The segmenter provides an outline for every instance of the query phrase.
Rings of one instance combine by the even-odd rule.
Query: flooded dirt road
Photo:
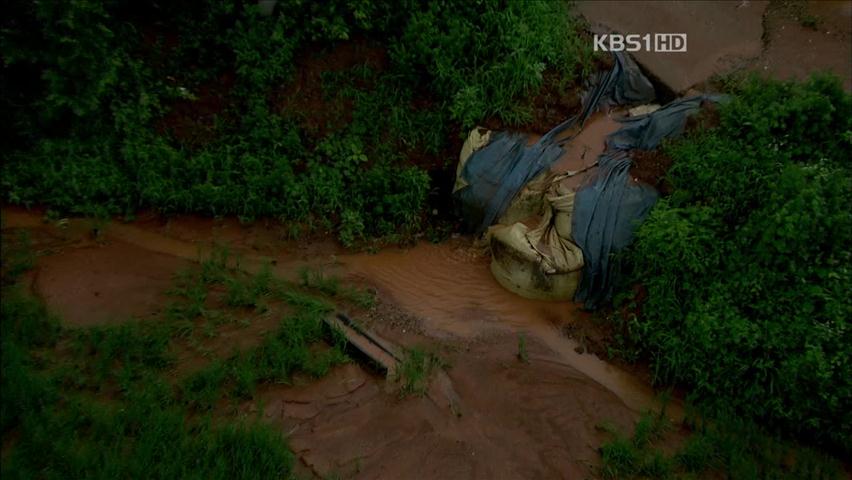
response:
[[[550,349],[559,361],[577,370],[611,391],[633,410],[640,411],[653,405],[653,392],[645,385],[624,372],[592,355],[577,353],[578,343],[562,334],[559,327],[571,323],[584,314],[573,302],[550,302],[531,300],[509,293],[498,284],[489,271],[490,256],[480,253],[464,243],[454,246],[450,244],[435,245],[422,243],[411,249],[384,251],[377,255],[358,255],[341,257],[341,261],[348,271],[364,276],[396,304],[419,318],[426,333],[436,338],[457,337],[471,339],[490,333],[505,333],[522,334],[535,339]]]
[[[578,343],[560,333],[559,327],[587,314],[571,302],[549,302],[526,299],[507,292],[495,281],[488,268],[490,257],[466,239],[439,244],[421,243],[409,249],[387,249],[377,254],[342,254],[335,247],[329,252],[302,252],[298,249],[282,249],[280,256],[260,255],[237,248],[247,243],[245,236],[255,234],[252,228],[228,230],[231,238],[210,235],[205,242],[192,237],[180,219],[154,230],[149,223],[112,223],[106,229],[104,242],[98,245],[89,239],[84,220],[77,220],[64,232],[65,238],[83,237],[75,247],[45,258],[38,269],[36,288],[48,304],[74,321],[83,317],[86,310],[96,311],[98,315],[74,323],[89,324],[150,310],[155,291],[165,291],[172,275],[181,265],[181,261],[195,261],[218,245],[228,245],[241,256],[242,266],[250,271],[273,261],[275,273],[292,278],[302,265],[318,266],[332,273],[341,273],[374,285],[382,297],[418,318],[425,334],[438,339],[472,339],[491,333],[523,333],[534,337],[554,351],[563,361],[616,393],[632,410],[639,411],[654,405],[653,392],[641,382],[592,355],[577,353]],[[10,207],[3,212],[5,228],[25,228],[45,231],[54,227],[44,225],[39,215]],[[113,302],[112,308],[102,300],[99,292],[108,292]],[[178,230],[182,239],[166,233]],[[123,286],[131,295],[119,295]],[[145,288],[138,289],[139,282],[146,283]]]
[[[61,225],[42,223],[42,215],[15,208],[3,208],[3,231],[28,230],[39,256],[32,283],[33,290],[71,325],[92,325],[152,314],[164,304],[162,298],[173,273],[212,249],[214,244],[224,245],[242,257],[241,265],[249,271],[270,263],[277,274],[292,277],[301,265],[312,265],[376,289],[380,305],[371,314],[372,327],[401,346],[434,345],[449,365],[447,373],[461,401],[451,410],[425,397],[399,398],[384,379],[353,364],[338,369],[325,379],[299,387],[269,386],[245,409],[261,409],[268,421],[280,424],[303,463],[318,476],[343,471],[361,478],[520,478],[574,478],[588,474],[598,458],[595,450],[605,435],[596,427],[606,420],[627,429],[642,410],[655,406],[654,392],[646,383],[591,354],[580,354],[577,342],[561,334],[561,327],[588,315],[569,302],[546,302],[524,299],[503,290],[488,271],[489,256],[465,237],[438,244],[421,243],[409,249],[391,248],[375,254],[345,254],[332,244],[305,247],[282,240],[276,231],[191,218],[160,222],[149,219],[101,226],[95,237],[89,220],[73,219]],[[401,327],[390,320],[397,311],[415,320],[416,328]],[[519,336],[523,335],[529,354],[528,364],[517,360]]]

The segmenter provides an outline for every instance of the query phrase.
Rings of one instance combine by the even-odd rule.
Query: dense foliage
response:
[[[752,80],[742,83],[730,102],[719,108],[719,127],[695,133],[667,148],[675,163],[669,173],[674,192],[659,203],[639,230],[631,253],[633,285],[641,284],[637,313],[625,320],[633,342],[652,359],[657,380],[690,385],[694,396],[705,404],[728,405],[766,424],[848,449],[852,435],[852,344],[848,322],[852,315],[852,209],[852,175],[848,157],[852,146],[852,98],[833,78],[815,77],[805,84]]]
[[[554,2],[524,4],[492,0],[427,2],[382,0],[317,2],[281,0],[271,16],[261,15],[255,2],[232,0],[142,3],[120,0],[77,0],[70,2],[12,2],[3,13],[0,47],[4,61],[0,81],[3,91],[3,199],[15,204],[44,204],[60,210],[89,214],[130,213],[149,206],[165,212],[195,212],[212,215],[234,214],[246,219],[275,216],[311,228],[335,229],[346,244],[368,237],[413,231],[419,227],[430,186],[427,173],[404,159],[422,151],[437,157],[457,130],[492,116],[515,124],[529,119],[522,100],[541,87],[545,68],[560,72],[568,85],[590,62],[589,46],[578,40],[578,27],[564,5]],[[318,108],[337,110],[344,121],[329,128],[310,128],[302,119],[316,114],[317,105],[282,111],[275,98],[297,82],[297,58],[323,54],[356,40],[382,50],[390,62],[379,71],[365,65],[324,76],[322,89],[328,103]],[[170,115],[183,107],[186,117],[213,115],[186,134],[170,129]],[[211,89],[220,105],[208,112]]]
[[[724,478],[730,480],[776,479],[781,480],[832,480],[844,478],[840,462],[818,451],[795,442],[785,441],[766,434],[755,422],[717,411],[712,419],[704,415],[698,415],[688,409],[681,425],[671,423],[664,409],[659,412],[644,412],[635,425],[631,436],[607,423],[601,425],[613,437],[603,443],[600,449],[602,463],[599,473],[602,478],[615,480]],[[683,442],[672,441],[673,432],[680,434],[690,432]],[[678,448],[672,448],[673,442]]]

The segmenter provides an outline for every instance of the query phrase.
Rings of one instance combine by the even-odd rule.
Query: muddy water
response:
[[[366,376],[362,369],[349,365],[335,370],[327,377],[302,387],[269,386],[261,391],[263,415],[288,433],[289,444],[305,465],[322,477],[333,471],[359,478],[469,478],[473,479],[560,478],[591,478],[598,461],[597,447],[607,437],[595,426],[605,420],[623,429],[629,429],[636,417],[617,396],[571,367],[550,361],[553,356],[547,348],[532,339],[529,344],[529,365],[514,360],[515,340],[510,334],[475,343],[466,349],[447,354],[452,366],[447,373],[459,399],[453,411],[426,397],[409,397],[403,400],[382,393],[382,384]]]
[[[558,174],[571,170],[576,171],[593,164],[604,150],[606,137],[623,126],[615,119],[625,114],[624,112],[597,112],[588,119],[583,128],[565,147],[563,155],[551,166],[551,171]]]
[[[562,185],[576,190],[589,176],[593,175],[597,168],[593,166],[605,149],[606,137],[620,128],[621,124],[615,119],[627,113],[625,112],[597,112],[589,118],[581,132],[567,144],[562,155],[550,168],[551,172],[558,175],[571,171],[577,172],[582,171],[582,173],[561,180]]]
[[[583,314],[572,302],[548,302],[526,299],[506,291],[494,279],[488,267],[489,258],[467,246],[446,244],[420,244],[408,250],[388,250],[376,255],[354,255],[341,258],[347,270],[366,277],[376,284],[380,292],[389,296],[402,307],[420,317],[428,334],[439,337],[449,335],[472,338],[489,331],[513,331],[534,337],[556,353],[561,361],[588,376],[614,393],[631,409],[641,410],[652,406],[654,394],[649,387],[626,373],[593,355],[577,353],[578,343],[562,335],[557,326],[572,322]]]
[[[489,256],[472,247],[469,239],[458,239],[442,244],[421,243],[410,249],[388,249],[376,254],[337,255],[314,252],[307,258],[283,247],[279,251],[290,252],[274,257],[242,252],[243,267],[251,271],[274,259],[277,273],[290,276],[302,264],[334,264],[339,272],[361,278],[374,285],[381,295],[420,318],[424,332],[433,337],[474,339],[488,333],[511,332],[522,333],[537,340],[556,354],[556,361],[577,370],[612,392],[634,411],[653,407],[655,394],[644,383],[591,354],[579,354],[575,350],[577,343],[561,334],[559,326],[569,323],[584,315],[573,303],[536,301],[523,298],[506,291],[492,278],[488,265]],[[194,261],[210,249],[210,242],[189,241],[172,237],[162,231],[152,230],[150,225],[129,224],[114,222],[106,228],[106,241],[113,242],[106,253],[112,262],[123,245],[129,245],[123,252],[140,271],[147,258],[160,258],[162,254]],[[45,228],[39,215],[19,209],[3,208],[4,228]],[[109,288],[109,276],[93,276],[91,289]],[[84,220],[71,220],[68,235],[85,233]],[[62,285],[51,282],[42,295],[62,295]],[[52,279],[56,274],[47,262],[41,274]],[[99,286],[98,281],[106,282],[106,286]],[[67,255],[77,255],[73,249]],[[66,278],[66,284],[75,282]]]

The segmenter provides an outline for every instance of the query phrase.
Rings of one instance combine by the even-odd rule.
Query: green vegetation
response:
[[[17,232],[15,241],[6,244],[0,253],[0,262],[2,262],[2,286],[14,283],[20,275],[34,266],[35,259],[31,247],[31,243],[29,235],[25,230]]]
[[[175,301],[159,319],[88,328],[65,328],[36,301],[15,284],[5,284],[2,293],[2,395],[0,417],[4,447],[2,478],[290,478],[293,458],[281,433],[253,418],[232,419],[239,401],[253,398],[258,384],[290,381],[295,373],[320,377],[334,365],[347,361],[343,336],[323,330],[323,319],[333,308],[321,292],[288,284],[264,269],[252,276],[235,269],[237,262],[224,251],[218,251],[198,267],[178,275],[173,293]],[[250,325],[260,315],[280,315],[279,326],[265,335],[257,345],[214,356],[204,346],[231,323],[215,320],[245,316]],[[204,352],[205,363],[187,372],[176,359],[194,351]],[[20,267],[3,259],[4,279],[10,278],[5,270]],[[269,309],[257,309],[266,302]]]
[[[35,300],[20,293],[4,289],[2,307],[2,428],[4,441],[12,439],[2,464],[3,478],[101,478],[130,477],[255,478],[259,476],[288,476],[293,459],[280,433],[253,421],[217,424],[207,418],[188,420],[185,408],[162,376],[172,361],[165,348],[170,341],[164,330],[140,324],[128,324],[113,328],[102,327],[88,331],[63,331]],[[63,354],[62,346],[70,341],[71,351]]]
[[[602,426],[612,437],[600,447],[602,463],[600,474],[604,479],[694,479],[698,478],[759,479],[842,479],[842,469],[836,461],[812,449],[780,441],[770,436],[753,423],[723,414],[712,421],[701,420],[696,416],[690,416],[683,423],[691,433],[683,442],[679,440],[665,412],[645,412],[636,423],[632,436],[627,436],[610,425]],[[678,448],[662,448],[673,443],[679,444]]]
[[[375,305],[375,295],[366,290],[364,290],[348,285],[344,285],[337,277],[325,275],[322,271],[305,268],[300,271],[301,285],[306,288],[320,292],[332,298],[353,304],[361,308],[368,309]]]
[[[697,131],[665,148],[674,161],[669,176],[674,192],[658,203],[637,233],[634,247],[628,255],[632,269],[627,293],[622,295],[621,321],[630,348],[651,360],[656,382],[685,385],[706,409],[731,409],[770,428],[847,452],[852,442],[852,339],[848,322],[852,315],[852,212],[852,176],[848,156],[852,143],[852,98],[832,77],[816,77],[803,84],[751,79],[736,85],[731,101],[719,108],[719,126]]]
[[[208,215],[237,215],[246,221],[263,216],[285,220],[294,235],[316,231],[334,231],[346,246],[374,237],[402,238],[420,230],[431,181],[425,170],[413,164],[442,168],[456,153],[444,154],[453,135],[491,116],[511,125],[531,121],[530,99],[547,84],[557,94],[568,92],[591,65],[590,43],[580,39],[580,26],[560,2],[440,1],[339,0],[321,5],[301,0],[280,0],[273,15],[261,16],[255,2],[229,0],[144,4],[128,1],[81,0],[68,3],[13,1],[5,11],[0,32],[2,107],[3,172],[2,193],[5,201],[23,205],[44,204],[61,211],[90,215],[129,214],[149,206],[163,212],[195,212]],[[327,66],[320,63],[321,81],[300,78],[309,69],[298,59],[329,58]]]
[[[524,334],[520,334],[518,338],[518,351],[516,355],[518,360],[523,363],[529,363],[529,355],[527,349],[526,342],[526,338]]]
[[[441,369],[446,367],[445,362],[439,358],[436,354],[425,350],[421,348],[411,348],[406,351],[405,356],[399,364],[396,371],[393,373],[395,381],[399,383],[400,389],[400,396],[404,397],[411,395],[422,396],[427,392],[432,372],[436,369]]]

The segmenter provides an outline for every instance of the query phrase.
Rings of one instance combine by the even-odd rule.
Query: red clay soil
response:
[[[63,320],[73,326],[86,326],[115,322],[124,322],[133,317],[144,318],[158,313],[169,300],[165,293],[172,284],[172,276],[178,270],[186,266],[187,262],[172,256],[155,253],[120,241],[112,240],[104,244],[96,244],[70,249],[39,259],[35,283],[36,290],[51,310],[62,313]]]
[[[273,94],[273,104],[277,106],[279,112],[297,118],[304,129],[314,138],[322,138],[330,131],[345,125],[351,120],[351,102],[332,101],[329,97],[335,92],[324,92],[322,74],[326,72],[342,72],[357,66],[366,66],[377,72],[385,71],[388,64],[387,54],[384,48],[359,37],[345,42],[340,42],[330,49],[317,46],[308,48],[297,56],[295,63],[295,75],[292,81]]]
[[[847,0],[835,1],[820,0],[805,2],[771,2],[764,17],[764,47],[761,56],[749,69],[781,79],[796,79],[803,80],[815,71],[828,71],[838,75],[847,90],[852,90],[852,10],[852,2]]]
[[[228,96],[234,83],[234,75],[226,72],[214,81],[202,85],[192,92],[194,99],[185,99],[174,102],[166,115],[158,121],[156,127],[158,132],[170,135],[183,145],[190,148],[200,148],[215,139],[215,129],[218,117],[224,113],[229,102]]]
[[[142,244],[154,251],[165,252],[191,260],[197,260],[199,255],[210,250],[213,246],[226,247],[234,253],[242,253],[276,264],[279,260],[290,262],[314,260],[320,257],[328,259],[346,252],[333,238],[330,232],[321,231],[308,235],[303,234],[296,240],[292,240],[289,226],[274,220],[263,219],[246,224],[233,217],[213,218],[182,214],[165,217],[153,212],[146,212],[138,215],[133,223],[113,222],[107,228],[111,236]]]
[[[632,165],[630,169],[630,175],[637,180],[652,186],[664,196],[670,195],[672,189],[671,185],[666,178],[666,174],[674,161],[660,150],[636,150],[631,153]]]
[[[699,132],[717,127],[720,124],[721,120],[719,109],[715,103],[707,101],[703,101],[700,106],[700,111],[696,114],[687,117],[687,121],[685,127],[685,133],[688,134],[694,131]]]
[[[317,382],[299,387],[270,386],[260,393],[257,404],[244,406],[249,411],[262,404],[264,417],[288,433],[290,446],[314,473],[321,476],[336,474],[361,478],[512,478],[588,478],[598,461],[595,449],[606,436],[595,425],[605,420],[627,430],[636,417],[614,394],[561,361],[535,341],[528,343],[529,364],[517,360],[517,337],[503,336],[480,342],[445,358],[452,365],[446,370],[461,403],[453,409],[442,408],[427,397],[401,398],[380,379],[353,365],[342,366]]]
[[[408,250],[391,249],[375,255],[337,255],[335,251],[300,255],[291,242],[279,241],[276,274],[293,276],[294,264],[308,262],[376,287],[380,306],[360,317],[382,336],[402,346],[425,345],[439,346],[439,355],[451,365],[446,374],[459,401],[452,409],[427,397],[400,399],[393,384],[352,364],[336,370],[323,380],[298,386],[271,385],[262,389],[256,404],[244,408],[261,408],[269,420],[281,426],[303,463],[319,475],[360,471],[359,478],[386,478],[582,478],[591,474],[598,458],[595,450],[604,436],[594,426],[607,420],[626,429],[642,409],[654,407],[653,392],[646,384],[593,355],[581,354],[579,344],[561,335],[564,324],[581,321],[583,317],[571,303],[530,301],[504,292],[489,273],[486,255],[470,245],[470,239],[460,238],[440,245],[420,244]],[[73,325],[88,325],[150,315],[166,304],[172,273],[195,258],[205,236],[217,231],[236,245],[250,245],[250,239],[265,236],[257,230],[187,217],[172,220],[167,228],[148,218],[132,224],[111,223],[93,240],[85,220],[71,219],[64,228],[42,224],[41,215],[4,207],[4,228],[46,232],[58,240],[55,249],[41,249],[37,264],[36,288],[52,309]],[[214,356],[225,355],[235,346],[255,344],[279,313],[273,305],[270,316],[252,317],[249,328],[226,327],[214,343]],[[258,257],[251,249],[229,247],[244,257],[243,267],[253,270],[269,257]],[[186,369],[200,364],[202,358],[188,350],[177,357]],[[518,361],[518,337],[524,334],[530,364]]]

